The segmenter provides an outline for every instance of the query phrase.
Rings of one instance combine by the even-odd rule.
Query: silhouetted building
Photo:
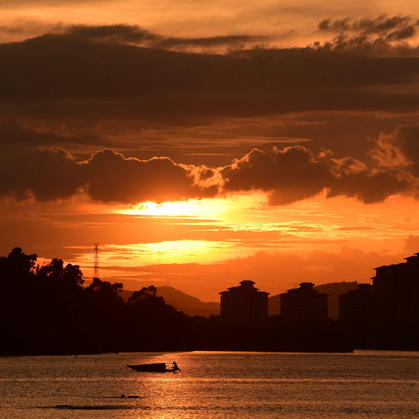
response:
[[[406,262],[387,266],[383,266],[376,268],[376,275],[373,279],[373,321],[381,323],[390,323],[419,324],[419,253],[415,253],[415,255],[410,257],[405,258]]]
[[[260,291],[254,287],[254,281],[246,280],[240,282],[240,286],[228,288],[228,291],[220,292],[220,313],[223,320],[228,322],[247,323],[253,323],[266,322],[268,319],[268,297],[269,293]]]
[[[339,320],[346,323],[357,323],[370,322],[372,313],[372,300],[373,296],[372,285],[368,284],[359,284],[357,289],[347,291],[345,294],[339,295]]]
[[[281,318],[286,321],[293,323],[317,323],[326,321],[328,318],[328,294],[320,293],[314,289],[314,283],[304,282],[300,284],[300,288],[292,289],[289,290],[285,293],[280,294],[280,308]]]

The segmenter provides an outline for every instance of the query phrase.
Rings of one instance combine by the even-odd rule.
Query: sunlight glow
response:
[[[131,209],[123,210],[123,214],[138,215],[165,216],[195,216],[200,215],[202,208],[202,203],[194,200],[192,201],[162,202],[164,203],[160,204],[153,202],[147,202],[139,204]]]
[[[146,243],[127,245],[105,245],[100,247],[100,266],[104,269],[102,273],[105,278],[108,270],[117,265],[119,268],[126,269],[154,264],[207,263],[214,263],[223,260],[227,254],[231,258],[238,257],[243,254],[243,250],[233,242],[198,240],[176,240],[172,241],[165,241],[154,243]],[[87,278],[91,276],[92,258],[92,253],[86,252],[78,257],[77,263],[84,267],[84,271]]]
[[[129,215],[142,215],[162,217],[190,217],[208,219],[220,219],[225,217],[233,208],[231,201],[223,199],[208,199],[198,200],[192,199],[187,201],[164,202],[160,204],[153,202],[149,202],[141,203],[131,208],[118,211],[119,213]]]

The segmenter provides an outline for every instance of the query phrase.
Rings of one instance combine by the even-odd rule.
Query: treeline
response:
[[[0,355],[64,354],[133,351],[214,350],[338,350],[343,348],[336,336],[334,325],[320,328],[278,328],[275,324],[253,325],[234,325],[224,324],[217,315],[210,318],[188,316],[165,303],[162,297],[158,297],[154,286],[145,287],[133,293],[126,303],[119,294],[124,286],[120,283],[112,283],[95,278],[89,285],[85,285],[79,265],[64,264],[61,259],[53,259],[47,264],[38,266],[36,254],[27,255],[19,248],[15,248],[8,256],[0,258],[0,334]]]
[[[157,297],[155,287],[151,286],[134,292],[126,304],[119,295],[123,285],[119,283],[112,283],[95,278],[90,285],[85,286],[79,266],[69,264],[65,266],[62,260],[53,258],[49,264],[38,266],[36,254],[27,255],[19,248],[15,248],[8,256],[0,258],[0,330],[1,334],[0,351],[1,355],[18,354],[77,353],[102,352],[129,350],[150,350],[160,347],[164,349],[180,349],[179,343],[194,321],[165,303],[161,297]]]
[[[89,285],[85,284],[79,266],[68,264],[64,266],[62,259],[52,259],[50,263],[39,266],[36,254],[26,255],[20,248],[16,248],[6,257],[0,257],[0,356],[10,355],[65,354],[142,351],[215,350],[289,351],[349,351],[353,348],[400,349],[419,349],[418,337],[412,338],[412,332],[418,331],[395,329],[397,333],[390,333],[388,326],[382,330],[368,327],[347,328],[332,320],[322,324],[308,324],[292,325],[284,323],[279,316],[271,317],[268,323],[253,325],[225,324],[217,315],[210,318],[188,316],[165,303],[163,297],[158,297],[154,286],[145,287],[134,292],[126,303],[120,296],[123,287],[122,283],[112,283],[95,278]]]

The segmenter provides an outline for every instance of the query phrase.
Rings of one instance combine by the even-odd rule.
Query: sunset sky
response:
[[[255,3],[231,0],[0,0],[0,150],[0,256],[7,255],[15,246],[27,253],[37,253],[40,264],[55,257],[80,266],[87,281],[93,277],[93,243],[100,243],[100,279],[123,282],[125,289],[134,290],[146,285],[169,285],[206,301],[219,301],[218,293],[246,278],[255,281],[258,288],[275,295],[306,281],[317,283],[348,281],[370,282],[375,267],[399,262],[419,250],[419,9],[416,1],[352,1],[320,4],[311,0],[261,0]]]

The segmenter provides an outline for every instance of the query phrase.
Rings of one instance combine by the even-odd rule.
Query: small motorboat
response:
[[[167,368],[166,364],[164,363],[141,364],[135,365],[127,365],[127,367],[139,372],[173,372],[180,371],[180,369],[178,368],[176,363],[174,362],[172,368]]]

